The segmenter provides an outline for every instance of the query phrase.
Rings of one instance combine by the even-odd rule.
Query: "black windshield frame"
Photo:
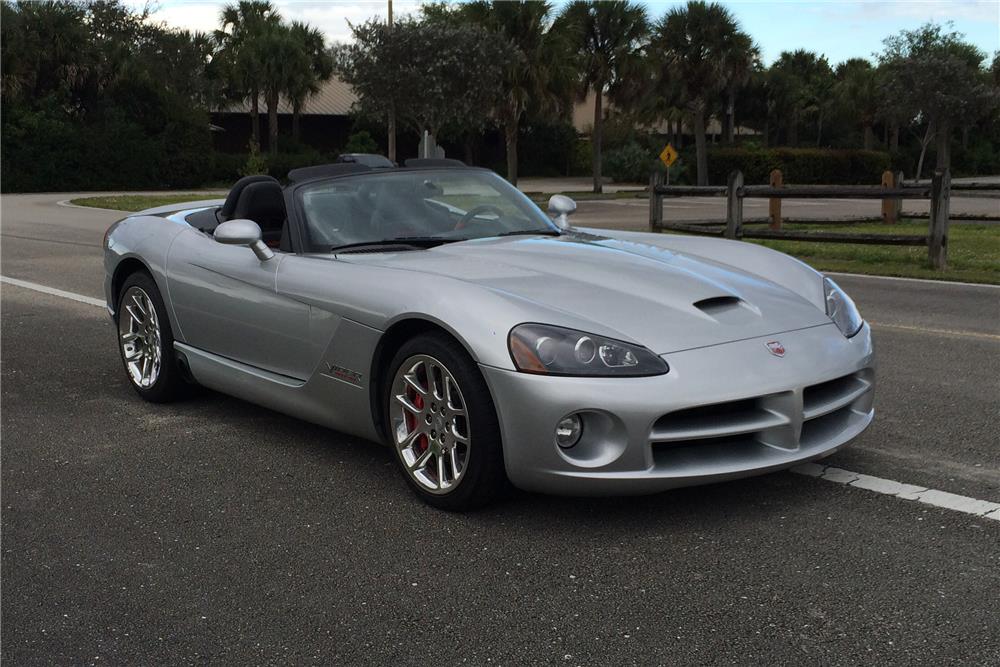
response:
[[[486,179],[502,195],[509,195],[509,200],[531,223],[536,224],[538,233],[544,235],[558,234],[562,231],[533,201],[493,171],[481,168],[401,168],[369,171],[330,177],[322,177],[291,184],[286,195],[290,218],[294,218],[296,235],[301,241],[300,247],[307,253],[329,253],[336,244],[312,238],[304,197],[305,193],[326,183],[363,181],[372,182],[405,174],[418,174],[422,176],[474,176]],[[498,236],[508,229],[503,229],[492,235],[469,235],[468,239],[443,236],[447,241],[457,241]],[[372,236],[371,243],[376,244],[383,239]],[[528,234],[532,228],[528,227],[523,231]]]

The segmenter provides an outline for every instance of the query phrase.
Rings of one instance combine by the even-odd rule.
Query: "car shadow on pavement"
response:
[[[506,497],[493,505],[467,514],[448,514],[423,505],[407,488],[388,447],[293,418],[219,393],[199,388],[192,399],[166,406],[149,406],[149,410],[183,416],[186,423],[211,424],[234,436],[220,443],[225,447],[251,439],[263,460],[279,449],[294,461],[307,460],[312,468],[305,483],[336,483],[342,492],[373,493],[394,496],[395,506],[410,504],[418,512],[471,524],[495,524],[515,519],[546,526],[634,526],[693,521],[706,525],[726,522],[751,510],[758,519],[783,518],[791,510],[828,502],[832,489],[786,471],[740,480],[671,490],[652,495],[609,497],[561,497],[510,489]],[[124,381],[119,386],[124,396],[132,394]]]

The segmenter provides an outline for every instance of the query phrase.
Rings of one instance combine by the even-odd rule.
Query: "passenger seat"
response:
[[[283,190],[275,180],[263,180],[247,184],[240,193],[231,219],[248,219],[257,223],[261,228],[263,241],[270,247],[290,251],[282,242],[283,232],[287,219]],[[287,244],[287,233],[284,238]]]

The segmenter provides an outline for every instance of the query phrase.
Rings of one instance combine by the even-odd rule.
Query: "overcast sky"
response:
[[[967,39],[989,54],[1000,49],[1000,0],[967,0],[799,1],[744,0],[724,3],[761,47],[765,62],[769,65],[781,51],[803,48],[825,54],[833,65],[851,57],[869,57],[881,48],[881,42],[886,36],[904,29],[912,29],[930,20],[954,23],[954,29],[965,34]],[[386,17],[386,0],[273,0],[285,18],[303,20],[321,29],[332,42],[350,40],[349,22],[358,23],[375,16]],[[205,0],[159,0],[154,17],[170,25],[194,30],[209,31],[217,27],[220,10],[227,3]],[[645,3],[654,19],[661,17],[669,7],[682,3],[665,0],[649,0]],[[421,4],[418,0],[394,0],[394,11],[397,15],[416,12]],[[141,5],[144,0],[134,0],[134,4]]]

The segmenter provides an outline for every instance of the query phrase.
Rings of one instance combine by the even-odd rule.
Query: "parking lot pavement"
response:
[[[13,665],[46,662],[150,663],[215,660],[238,663],[301,662],[458,663],[649,664],[687,662],[988,662],[1000,660],[998,528],[995,522],[785,473],[745,481],[633,499],[565,499],[521,494],[485,512],[460,516],[433,511],[414,500],[392,467],[389,451],[210,392],[170,407],[144,404],[126,386],[116,357],[111,326],[101,309],[5,285],[3,291],[3,659]],[[39,331],[65,344],[39,346]]]
[[[0,262],[6,275],[92,296],[99,297],[103,295],[102,245],[104,233],[111,224],[126,215],[118,211],[63,206],[59,203],[76,195],[69,194],[38,194],[34,195],[4,195],[0,200]]]
[[[1000,663],[1000,522],[789,473],[628,499],[566,499],[519,493],[487,511],[457,516],[430,510],[411,496],[386,449],[206,391],[185,402],[163,406],[145,404],[128,388],[117,357],[111,323],[101,308],[5,284],[0,301],[2,332],[2,563],[2,662],[11,664],[233,662],[668,664],[673,663]],[[857,442],[825,462],[854,471],[1000,503],[997,402],[1000,397],[1000,288],[838,276],[874,327],[880,363],[876,423]],[[3,274],[100,298],[100,241],[105,220],[96,216],[64,221],[56,209],[38,202],[46,228],[11,230],[7,196],[3,198]],[[82,242],[64,254],[64,239]]]

